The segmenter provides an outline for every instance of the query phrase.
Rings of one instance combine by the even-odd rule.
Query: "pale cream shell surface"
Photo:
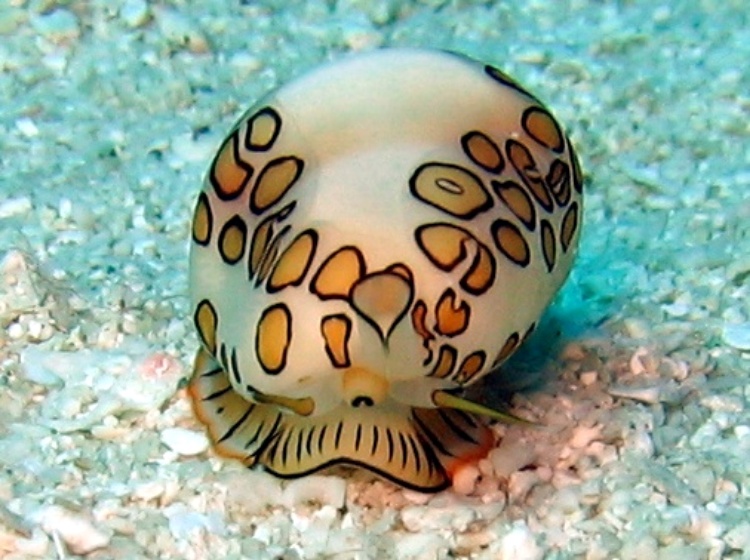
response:
[[[232,383],[240,393],[249,395],[245,383],[266,394],[314,398],[317,413],[340,404],[341,368],[333,367],[321,334],[321,318],[344,314],[351,322],[347,339],[347,363],[383,375],[394,389],[391,396],[410,405],[429,406],[433,389],[475,381],[490,369],[496,356],[513,332],[522,337],[541,314],[565,278],[572,262],[577,234],[574,230],[565,252],[558,245],[551,272],[543,256],[539,225],[527,232],[514,213],[493,191],[489,184],[509,180],[523,184],[505,152],[508,139],[526,146],[542,174],[555,158],[565,162],[571,184],[575,178],[568,141],[559,154],[542,145],[523,128],[522,114],[539,103],[521,90],[492,78],[482,66],[450,53],[413,50],[385,50],[329,64],[281,87],[254,106],[239,122],[240,136],[248,137],[247,123],[254,113],[270,106],[275,113],[273,145],[254,152],[238,141],[237,157],[253,165],[255,178],[273,158],[295,156],[304,166],[292,185],[266,211],[267,215],[293,201],[294,207],[275,229],[287,228],[277,247],[277,258],[300,232],[314,230],[318,238],[303,280],[271,294],[247,274],[254,231],[266,216],[249,213],[252,180],[231,200],[220,200],[208,178],[204,190],[210,205],[214,230],[236,215],[246,222],[241,261],[229,264],[219,251],[217,234],[205,245],[192,244],[190,267],[192,304],[208,300],[218,316],[215,338],[232,351],[242,383]],[[401,291],[394,302],[377,302],[384,297],[367,293],[359,303],[349,296],[323,299],[310,288],[312,276],[330,256],[343,247],[356,247],[364,263],[364,274],[378,273],[397,265],[408,270],[405,281],[381,282],[386,291]],[[285,342],[282,371],[268,375],[260,361],[256,344],[262,313],[280,301],[289,311],[289,340]],[[451,225],[471,233],[456,246],[457,229],[444,240],[436,232],[433,252],[463,251],[467,255],[450,270],[441,269],[415,239],[415,231],[430,224]],[[460,139],[475,131],[490,138],[504,160],[502,172],[495,174],[472,161]],[[410,185],[416,170],[427,163],[460,168],[458,177],[444,179],[442,193],[416,195]],[[492,254],[494,279],[480,294],[465,292],[460,283],[477,255],[477,241]],[[525,233],[525,248],[514,250],[528,253],[523,267],[499,251],[491,226],[500,219],[519,226],[515,229]],[[456,295],[444,303],[443,309],[468,310],[465,328],[441,336],[434,309],[448,288]],[[564,210],[581,198],[576,189],[571,187],[566,206],[554,204],[548,212],[529,196],[538,220],[544,218],[558,239],[563,228]],[[466,379],[456,378],[462,360],[477,350],[485,353],[481,368]],[[453,371],[434,375],[441,343],[446,342],[455,354]],[[427,336],[417,330],[410,314],[417,302],[424,302]],[[430,197],[466,198],[470,189],[485,191],[467,202],[433,201]],[[424,191],[439,190],[441,168],[437,167]],[[510,228],[507,242],[518,243]]]

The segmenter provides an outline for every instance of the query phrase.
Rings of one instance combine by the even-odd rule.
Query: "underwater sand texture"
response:
[[[0,5],[0,557],[5,558],[501,559],[709,559],[750,557],[750,318],[750,24],[744,1],[624,2],[480,2],[431,0],[192,2],[9,0]],[[510,399],[511,411],[540,426],[495,426],[500,444],[484,460],[460,473],[452,489],[431,496],[405,491],[357,471],[343,470],[285,482],[214,456],[182,389],[197,345],[187,301],[187,252],[191,211],[210,158],[235,119],[263,93],[320,62],[377,46],[430,46],[458,51],[504,69],[547,103],[573,138],[587,175],[584,230],[577,263],[562,293],[524,353],[480,389],[489,402],[502,402],[501,389],[527,388]]]

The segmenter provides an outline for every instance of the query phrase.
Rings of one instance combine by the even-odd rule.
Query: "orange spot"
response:
[[[452,372],[456,362],[457,352],[452,346],[445,344],[440,347],[437,362],[433,370],[429,375],[432,377],[445,378]]]
[[[545,110],[539,107],[530,107],[524,114],[522,118],[522,124],[527,133],[539,143],[544,146],[558,153],[562,151],[564,146],[562,132],[552,116]]]
[[[257,274],[256,286],[264,281],[271,270],[272,265],[276,261],[279,251],[279,247],[284,236],[289,231],[287,229],[280,232],[271,240],[263,256],[258,269]]]
[[[470,293],[474,295],[480,295],[490,288],[495,279],[495,261],[488,249],[477,241],[478,245],[478,250],[469,270],[464,276],[461,281],[461,286]]]
[[[322,299],[343,298],[348,297],[352,287],[365,273],[365,267],[364,258],[359,250],[354,247],[343,247],[328,257],[315,274],[311,282],[310,290]]]
[[[465,358],[458,371],[455,378],[458,383],[463,384],[469,383],[481,370],[484,366],[485,362],[485,352],[480,350],[474,352]]]
[[[575,201],[568,209],[563,219],[560,235],[560,241],[564,252],[567,252],[573,241],[578,225],[578,205]]]
[[[554,232],[550,223],[546,220],[541,220],[541,231],[543,255],[548,271],[551,272],[554,266],[556,257],[556,248]]]
[[[492,224],[491,229],[496,245],[501,252],[512,261],[520,266],[525,267],[530,263],[531,256],[529,247],[525,239],[518,228],[513,224],[506,220],[499,219]]]
[[[194,213],[192,230],[193,240],[197,243],[203,245],[207,245],[210,240],[213,219],[207,196],[205,192],[200,194]]]
[[[439,223],[420,226],[415,233],[417,244],[434,265],[445,271],[450,271],[466,258],[467,254],[465,244],[472,236],[466,230],[450,224]]]
[[[464,219],[470,219],[492,206],[492,201],[481,181],[478,177],[468,170],[452,164],[442,163],[428,163],[419,167],[410,180],[410,188],[413,195],[420,200],[449,214]]]
[[[242,193],[253,173],[253,169],[251,165],[239,159],[237,149],[238,133],[236,131],[226,139],[214,161],[210,174],[211,182],[220,198],[225,200],[235,198]]]
[[[194,321],[200,337],[204,345],[211,354],[215,354],[216,348],[216,331],[218,320],[216,312],[211,302],[207,300],[203,300],[197,306],[194,315]]]
[[[314,230],[306,230],[295,238],[279,257],[268,281],[268,292],[274,292],[289,286],[296,286],[300,284],[306,274],[313,257],[317,243],[318,236]]]
[[[518,348],[520,340],[519,334],[517,332],[513,332],[506,340],[498,354],[493,362],[491,367],[493,368],[499,365],[503,362]]]
[[[451,337],[459,334],[466,330],[469,322],[470,308],[468,304],[464,301],[457,305],[456,292],[449,287],[441,296],[436,308],[435,314],[437,320],[435,330],[440,334]]]
[[[271,219],[266,219],[254,230],[251,244],[250,255],[250,275],[252,276],[256,274],[264,257],[265,256],[273,234],[273,229]]]
[[[486,170],[495,173],[499,173],[502,169],[504,165],[504,160],[498,148],[492,140],[484,134],[478,131],[473,131],[463,136],[461,140],[462,146],[466,154],[472,161]]]
[[[219,236],[218,248],[223,260],[229,264],[234,264],[238,262],[244,254],[247,237],[247,227],[240,215],[236,215],[223,226]]]
[[[249,150],[265,151],[271,148],[277,137],[280,131],[281,123],[280,117],[276,111],[269,107],[265,107],[259,111],[248,120],[248,126],[246,134],[246,145]]]
[[[302,173],[304,165],[302,160],[293,156],[285,156],[271,161],[262,169],[250,197],[250,208],[256,214],[261,214],[278,202],[297,181]]]
[[[325,350],[334,367],[347,367],[351,364],[348,352],[348,346],[351,333],[351,320],[345,315],[341,314],[325,316],[321,322],[321,330],[325,343]]]
[[[434,338],[426,326],[426,321],[427,307],[423,300],[419,300],[415,305],[411,313],[412,323],[417,334],[424,340],[425,344]]]
[[[291,326],[292,318],[289,310],[282,302],[270,306],[263,311],[256,330],[256,353],[258,360],[265,371],[270,374],[277,374],[285,367],[287,354],[291,340]]]
[[[542,179],[542,175],[532,154],[528,147],[513,139],[507,141],[506,147],[508,158],[519,176],[541,206],[546,210],[551,212],[553,210],[552,199]]]
[[[560,159],[555,159],[550,166],[546,181],[556,201],[559,206],[566,206],[570,199],[571,194],[569,166]]]
[[[494,190],[508,208],[521,220],[528,230],[533,231],[536,223],[536,212],[532,201],[530,197],[520,185],[513,181],[506,181],[502,183],[493,181],[492,185]]]

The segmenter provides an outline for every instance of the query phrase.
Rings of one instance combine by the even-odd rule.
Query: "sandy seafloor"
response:
[[[6,558],[497,559],[750,559],[750,71],[750,14],[745,0],[472,2],[456,0],[284,1],[1,0],[0,13],[0,557]],[[239,114],[265,91],[317,63],[352,51],[395,45],[433,46],[462,52],[506,69],[551,106],[572,135],[586,170],[585,230],[576,267],[531,348],[484,391],[537,379],[536,386],[512,398],[513,410],[541,427],[497,426],[502,443],[450,490],[430,496],[407,492],[358,472],[316,476],[288,484],[213,456],[177,382],[188,375],[197,342],[188,316],[186,255],[191,209],[212,152]]]

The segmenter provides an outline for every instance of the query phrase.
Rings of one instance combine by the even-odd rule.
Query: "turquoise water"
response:
[[[58,548],[91,558],[747,558],[750,553],[750,419],[747,384],[750,346],[750,161],[748,117],[750,29],[745,1],[557,2],[392,1],[159,3],[94,1],[88,2],[8,2],[0,6],[0,380],[0,554],[8,558],[56,558]],[[544,100],[567,128],[582,160],[586,181],[584,228],[578,259],[566,285],[526,350],[481,390],[489,402],[510,399],[514,412],[539,422],[540,428],[498,427],[502,439],[466,496],[450,491],[425,499],[351,472],[293,486],[209,456],[178,381],[188,376],[197,344],[186,298],[189,219],[210,157],[240,113],[271,88],[325,60],[380,46],[428,46],[458,51],[504,69]],[[531,386],[513,398],[498,391]]]

